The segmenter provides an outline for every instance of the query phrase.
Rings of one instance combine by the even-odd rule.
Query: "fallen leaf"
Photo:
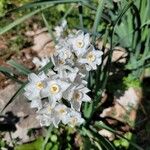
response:
[[[39,34],[35,36],[34,37],[34,46],[31,48],[38,53],[43,49],[46,44],[52,40],[50,37],[50,35],[46,32],[44,32]]]
[[[114,106],[104,109],[102,113],[101,112],[100,117],[104,118],[105,117],[110,117],[115,119],[124,123],[128,123],[131,126],[135,125],[134,124],[135,118],[136,120],[136,115],[138,107],[141,101],[142,96],[141,91],[140,89],[135,89],[131,87],[127,90],[123,92],[124,91],[120,91],[116,93],[114,101]]]
[[[101,129],[103,130],[98,131],[99,134],[105,137],[106,137],[111,141],[113,141],[115,139],[115,135],[111,132],[105,129]]]

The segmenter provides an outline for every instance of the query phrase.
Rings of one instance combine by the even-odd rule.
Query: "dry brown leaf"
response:
[[[34,31],[28,31],[24,34],[27,36],[31,37],[39,34],[47,31],[47,28],[37,29],[37,27],[35,27]]]
[[[113,141],[115,139],[115,135],[111,132],[105,129],[103,129],[98,132],[98,133],[103,136],[106,137],[111,141]]]
[[[115,50],[113,52],[112,58],[112,62],[116,62],[117,61],[121,63],[125,63],[126,61],[127,54],[125,50],[126,49],[124,49],[120,47],[116,47],[114,48]]]
[[[126,61],[127,53],[125,49],[121,47],[117,46],[113,48],[112,61],[112,62],[116,62],[117,61],[121,63],[125,63]],[[97,44],[99,49],[102,49],[104,45],[104,42],[102,41],[98,41]],[[107,53],[108,52],[110,48],[110,44],[108,43],[106,43],[104,53]]]
[[[127,123],[132,126],[133,125],[136,118],[136,116],[137,110],[141,100],[141,90],[138,90],[131,87],[132,88],[130,88],[123,93],[122,94],[119,98],[118,95],[119,94],[116,94],[114,104],[114,106],[104,109],[102,113],[99,115],[102,117],[110,117],[115,119],[124,123]],[[120,92],[119,93],[120,95]]]
[[[47,43],[41,51],[40,51],[38,55],[39,55],[39,57],[43,58],[44,57],[48,57],[52,56],[55,50],[54,43],[55,42],[51,42]]]
[[[31,48],[38,53],[43,49],[46,44],[52,40],[50,37],[50,35],[46,32],[42,32],[44,33],[41,33],[35,36],[34,39],[34,46]]]

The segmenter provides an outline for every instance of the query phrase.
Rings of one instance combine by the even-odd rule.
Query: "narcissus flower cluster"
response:
[[[28,77],[29,82],[24,89],[25,91],[24,95],[31,101],[31,107],[37,109],[37,118],[40,122],[41,126],[48,126],[52,124],[56,127],[58,127],[59,123],[67,124],[73,127],[77,125],[81,125],[84,121],[81,115],[81,107],[83,102],[88,102],[92,101],[89,95],[90,90],[87,87],[87,76],[90,70],[97,70],[97,65],[101,64],[102,51],[96,50],[90,41],[90,36],[87,32],[85,35],[83,31],[79,31],[75,34],[70,34],[65,38],[59,38],[54,55],[51,59],[54,65],[53,69],[52,69],[47,72],[41,72],[38,74],[31,73]]]

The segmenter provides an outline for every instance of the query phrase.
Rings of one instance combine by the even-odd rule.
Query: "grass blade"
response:
[[[83,9],[81,4],[80,3],[78,7],[79,15],[80,27],[83,28],[84,28],[83,19]]]
[[[98,27],[102,14],[102,13],[104,6],[104,0],[99,0],[99,4],[97,10],[95,19],[92,31],[93,35],[94,35],[93,40],[94,42],[96,37],[96,35],[95,37]]]
[[[13,102],[13,99],[14,101],[16,97],[22,92],[23,92],[23,90],[25,86],[28,82],[26,82],[23,84],[22,85],[17,91],[6,104],[2,110],[1,109],[1,113],[3,113],[3,111],[7,108],[9,104]]]
[[[8,31],[19,24],[23,22],[34,15],[47,8],[51,6],[45,6],[47,7],[39,8],[27,14],[20,18],[15,20],[15,21],[4,27],[0,29],[0,35],[1,35]]]
[[[42,145],[42,150],[45,150],[46,144],[47,144],[49,139],[51,135],[51,132],[53,128],[52,124],[51,127],[50,125],[46,135],[45,139]]]
[[[133,142],[126,138],[122,135],[118,133],[113,129],[109,127],[102,122],[96,122],[95,125],[96,129],[97,127],[108,130],[109,131],[114,133],[120,137],[125,139],[133,146],[138,150],[143,150],[143,148],[142,148]]]
[[[42,13],[42,17],[47,28],[51,38],[52,38],[55,44],[57,43],[56,39],[50,26],[49,23],[48,23],[44,13]]]
[[[20,84],[24,83],[23,82],[17,79],[17,78],[11,69],[4,67],[0,66],[0,72],[6,76],[7,77],[15,81]]]
[[[23,9],[28,8],[36,7],[46,5],[44,6],[49,5],[59,4],[70,3],[76,3],[84,1],[85,0],[44,0],[46,1],[40,0],[42,1],[33,2],[26,4],[21,7],[20,7],[14,11],[18,11]]]
[[[27,74],[32,73],[32,71],[23,66],[24,65],[19,64],[13,60],[9,60],[11,61],[8,61],[8,64],[14,68],[19,72],[24,75],[29,75]]]
[[[51,61],[42,68],[38,71],[38,73],[43,72],[41,71],[47,72],[49,68],[50,69],[53,65]]]

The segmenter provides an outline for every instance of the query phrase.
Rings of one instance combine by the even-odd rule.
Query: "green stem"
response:
[[[46,136],[42,145],[42,150],[45,150],[46,144],[47,144],[51,134],[51,132],[53,128],[52,124],[50,127],[49,125],[49,128],[47,132]]]
[[[83,17],[82,13],[83,13],[82,9],[83,9],[81,4],[79,4],[78,8],[79,12],[79,16],[80,26],[82,28],[84,28],[83,21]]]
[[[96,75],[96,84],[95,93],[97,93],[100,88],[100,80],[103,75],[102,68],[102,66],[98,66],[98,69]],[[108,26],[107,26],[105,35],[104,36],[104,41],[103,39],[104,44],[104,48],[105,47],[107,40],[109,32]],[[106,58],[102,59],[104,60]],[[103,48],[102,47],[102,49],[103,49]],[[103,61],[102,61],[102,62],[103,62]]]
[[[96,34],[98,27],[102,14],[102,13],[104,6],[104,0],[99,0],[99,2],[96,14],[95,20],[93,26],[92,32],[94,36],[93,37],[92,43],[93,42],[94,42],[96,38]]]
[[[47,21],[47,20],[44,13],[42,13],[42,17],[47,28],[51,38],[52,38],[55,44],[57,44],[57,42],[52,30],[48,22]]]
[[[67,19],[65,18],[69,15],[67,14],[70,14],[73,9],[75,6],[76,5],[72,5],[66,12],[62,18],[61,21],[65,19]]]

